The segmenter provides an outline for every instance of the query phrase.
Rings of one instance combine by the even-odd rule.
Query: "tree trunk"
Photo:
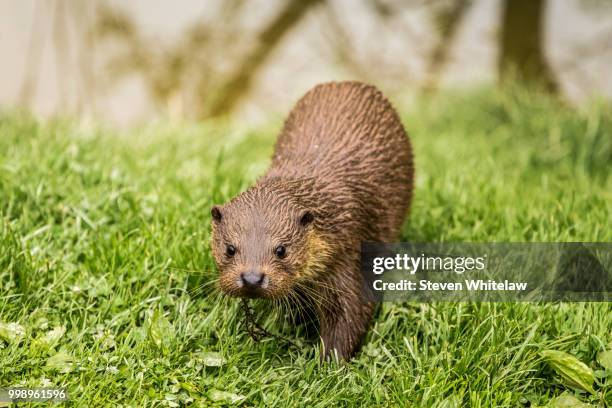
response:
[[[558,92],[557,83],[544,55],[543,42],[544,20],[546,8],[546,0],[505,0],[503,4],[502,26],[499,63],[499,78],[502,83],[508,80],[518,80],[533,85],[541,87],[550,92]]]
[[[244,95],[249,91],[254,77],[258,71],[264,64],[269,56],[290,29],[297,24],[310,8],[323,0],[287,0],[283,10],[273,19],[269,25],[259,36],[259,42],[255,49],[241,62],[233,75],[220,86],[212,103],[209,107],[207,116],[218,116],[230,112]]]

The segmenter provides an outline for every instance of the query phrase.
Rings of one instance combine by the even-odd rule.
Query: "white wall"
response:
[[[138,77],[132,76],[112,85],[106,82],[104,69],[98,62],[100,56],[78,45],[83,43],[83,31],[73,30],[68,33],[69,53],[59,56],[51,41],[58,36],[49,28],[53,17],[52,1],[41,0],[0,0],[0,109],[19,105],[25,76],[30,68],[36,75],[37,88],[31,104],[32,111],[44,116],[56,113],[87,115],[122,126],[143,122],[164,114],[163,108],[155,107]],[[612,33],[612,8],[587,12],[579,4],[580,0],[550,0],[547,34],[549,58],[560,79],[565,92],[573,100],[579,102],[596,94],[612,97],[612,40],[601,44],[602,33]],[[349,77],[355,75],[334,61],[322,29],[325,22],[320,13],[316,11],[309,15],[274,53],[269,63],[261,73],[247,100],[240,106],[237,113],[242,119],[255,120],[276,112],[285,112],[293,101],[309,87],[318,82]],[[408,11],[382,26],[373,20],[362,3],[351,0],[334,0],[335,8],[351,30],[358,58],[375,67],[381,66],[381,73],[370,79],[388,90],[410,89],[423,79],[424,57],[433,37],[424,14],[418,10]],[[495,80],[496,40],[500,0],[479,0],[471,10],[458,36],[451,60],[442,79],[444,86],[463,86]],[[210,3],[193,0],[174,2],[162,0],[139,0],[128,2],[113,0],[113,4],[127,9],[139,24],[145,36],[155,41],[170,43],[178,37],[185,27],[199,18],[206,18]],[[279,1],[259,0],[249,2],[253,24],[274,12]],[[29,55],[31,40],[43,44],[40,59],[34,66]],[[94,2],[68,2],[73,7],[83,7],[82,16],[92,16]],[[87,65],[93,79],[94,88],[85,90],[80,80]],[[36,7],[43,7],[42,19],[33,22]],[[30,39],[34,23],[38,29],[39,40]]]

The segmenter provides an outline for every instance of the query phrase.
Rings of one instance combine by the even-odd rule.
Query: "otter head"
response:
[[[289,293],[308,267],[309,254],[314,230],[314,217],[313,212],[296,204],[289,198],[254,188],[246,191],[223,206],[214,206],[211,211],[213,228],[212,241],[212,251],[219,273],[219,286],[226,295],[242,297],[258,297],[274,299],[281,298]]]

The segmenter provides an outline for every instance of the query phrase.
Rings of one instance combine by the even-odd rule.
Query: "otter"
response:
[[[305,94],[290,113],[277,140],[271,164],[267,172],[254,185],[225,204],[212,206],[212,253],[219,272],[218,284],[226,296],[294,300],[302,310],[304,298],[313,312],[322,342],[322,358],[333,356],[341,360],[350,359],[358,350],[373,316],[374,304],[365,300],[365,280],[360,271],[361,242],[392,242],[398,240],[400,229],[408,212],[412,196],[414,171],[411,145],[398,115],[390,103],[375,86],[349,81],[319,84]]]

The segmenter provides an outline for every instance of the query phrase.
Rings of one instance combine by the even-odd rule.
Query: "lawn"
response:
[[[602,352],[612,349],[612,303],[387,303],[383,305],[358,356],[347,364],[320,363],[318,343],[310,342],[262,304],[254,305],[263,325],[294,340],[296,346],[271,338],[255,343],[245,331],[239,301],[223,298],[213,285],[216,274],[209,249],[211,205],[232,198],[265,171],[281,121],[272,118],[267,126],[244,127],[230,121],[203,123],[157,123],[125,133],[71,120],[38,121],[18,112],[0,115],[0,386],[67,386],[74,406],[177,406],[189,403],[204,406],[238,403],[248,406],[443,406],[543,406],[561,394],[598,406],[612,406],[612,368],[604,369]],[[493,242],[612,241],[612,106],[597,101],[575,110],[547,98],[516,90],[503,95],[486,89],[445,94],[402,109],[402,118],[414,144],[417,176],[411,216],[403,231],[403,240]],[[543,350],[563,350],[584,363],[596,376],[593,392],[584,392],[572,385],[542,357]]]

